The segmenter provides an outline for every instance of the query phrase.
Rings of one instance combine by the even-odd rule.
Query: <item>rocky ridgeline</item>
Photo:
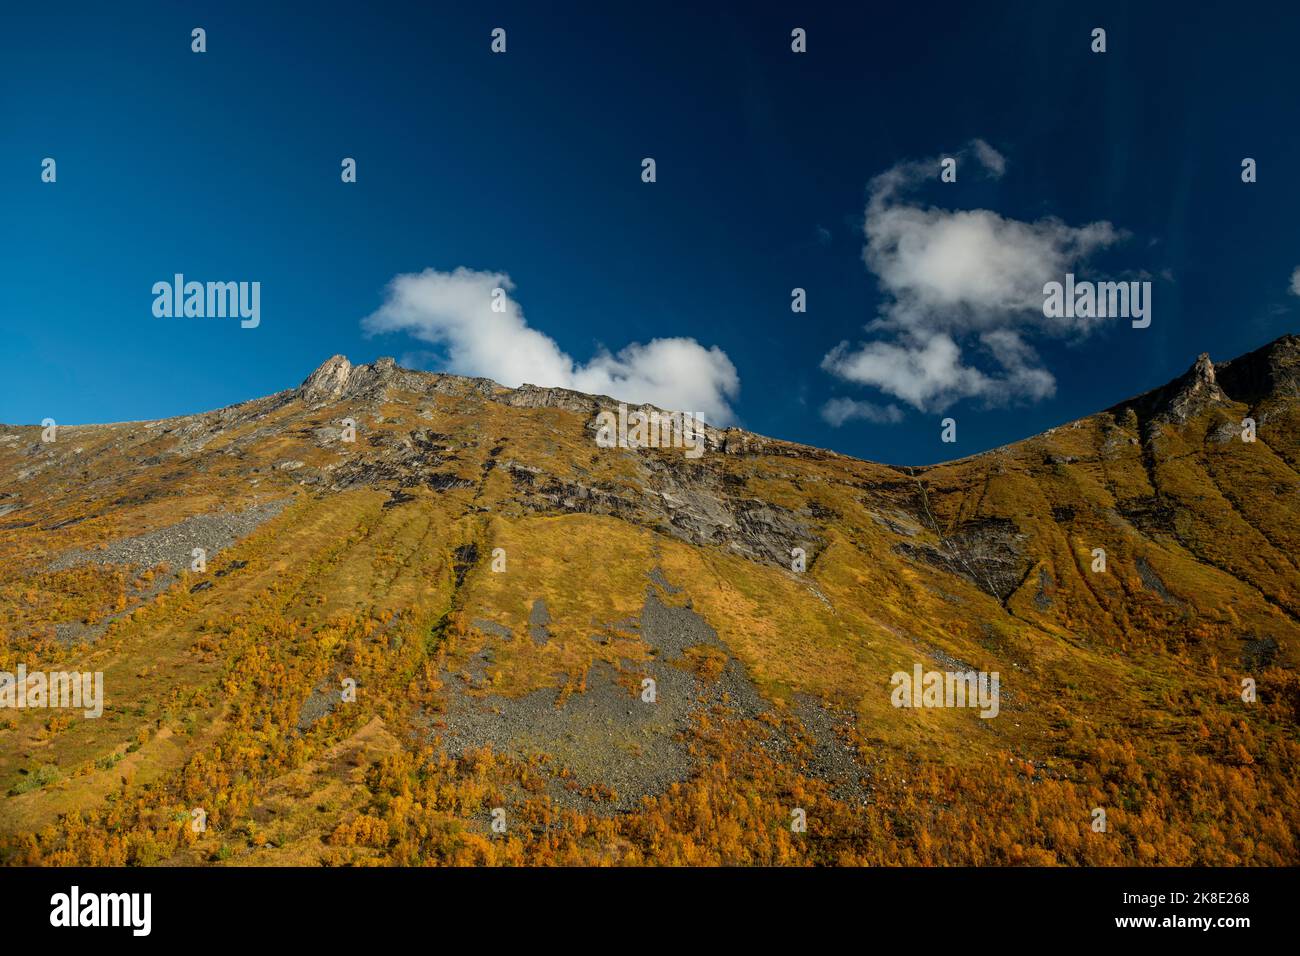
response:
[[[1253,408],[1269,400],[1300,396],[1300,336],[1288,335],[1235,359],[1216,364],[1203,352],[1185,373],[1167,384],[1122,402],[1107,411],[1119,418],[1132,409],[1144,425],[1184,424],[1192,417],[1210,407],[1240,403]]]
[[[560,387],[545,387],[527,384],[511,389],[486,379],[418,371],[401,367],[390,357],[381,357],[371,364],[353,365],[344,355],[335,355],[323,363],[295,390],[287,394],[314,408],[349,399],[380,399],[389,387],[418,394],[446,394],[475,395],[513,407],[524,408],[557,408],[586,416],[594,433],[596,416],[601,410],[616,411],[621,403],[631,410],[664,413],[669,411],[647,403],[623,403],[609,396],[588,394]],[[813,459],[835,459],[845,457],[833,452],[805,445],[769,438],[738,428],[721,429],[704,424],[705,447],[708,451],[726,454],[761,454]]]
[[[339,490],[361,486],[391,486],[394,506],[410,499],[410,489],[426,486],[440,492],[476,487],[489,472],[499,467],[510,476],[513,503],[536,513],[584,513],[617,517],[669,534],[695,545],[720,545],[752,560],[788,566],[792,545],[813,551],[823,542],[810,515],[767,503],[744,493],[743,485],[729,484],[724,473],[709,463],[689,462],[674,454],[644,454],[619,449],[614,453],[636,455],[642,487],[609,486],[573,478],[568,467],[550,467],[546,459],[525,462],[489,455],[476,474],[464,459],[481,455],[426,427],[404,433],[375,432],[358,440],[359,453],[329,475],[330,487]],[[516,408],[558,408],[583,417],[594,444],[597,412],[619,408],[617,400],[563,389],[526,385],[510,390],[489,381],[403,369],[388,358],[355,367],[342,355],[330,358],[309,376],[295,394],[308,408],[321,409],[340,402],[354,415],[361,407],[373,412],[391,389],[422,395],[448,394],[494,401]],[[705,428],[706,449],[725,454],[785,454],[803,457],[834,457],[829,452],[766,439],[738,429]],[[652,405],[631,407],[659,411]]]
[[[588,394],[559,387],[545,387],[529,384],[510,389],[489,380],[406,369],[387,356],[371,364],[355,366],[343,355],[334,355],[313,372],[300,387],[272,398],[300,399],[311,408],[349,399],[381,400],[389,386],[418,394],[471,395],[519,408],[557,408],[583,415],[594,433],[599,411],[616,411],[621,403],[631,410],[664,413],[665,409],[646,403],[623,403],[609,396]],[[1287,335],[1250,353],[1215,365],[1207,354],[1200,355],[1186,373],[1166,385],[1120,403],[1107,411],[1118,416],[1132,408],[1143,422],[1181,424],[1207,407],[1241,402],[1252,407],[1268,399],[1300,396],[1300,336]],[[763,436],[737,427],[718,428],[705,424],[703,428],[706,451],[730,455],[782,456],[808,460],[854,460],[831,451]]]
[[[318,366],[299,387],[202,414],[148,422],[67,428],[73,440],[42,444],[38,429],[0,426],[0,452],[19,451],[15,484],[4,489],[0,512],[23,526],[29,481],[48,471],[58,490],[101,455],[142,467],[181,466],[202,472],[216,466],[212,448],[226,461],[252,458],[260,445],[297,433],[319,446],[335,446],[344,417],[356,420],[358,442],[343,460],[316,468],[290,456],[268,467],[248,465],[252,486],[305,485],[323,492],[366,486],[386,488],[393,507],[410,500],[417,486],[443,493],[469,491],[468,511],[516,507],[540,513],[575,512],[614,516],[701,545],[723,546],[748,559],[787,567],[792,547],[803,547],[812,559],[824,541],[818,527],[836,516],[818,514],[815,505],[794,509],[757,497],[746,488],[746,472],[725,468],[716,457],[763,457],[769,470],[779,458],[839,462],[836,480],[892,496],[891,505],[906,510],[908,521],[939,538],[937,546],[921,540],[901,544],[908,555],[959,574],[1001,599],[1014,591],[1026,569],[1019,535],[1014,527],[976,526],[940,529],[916,495],[929,468],[882,468],[809,446],[767,438],[739,428],[702,427],[707,455],[698,461],[660,451],[613,450],[633,458],[638,478],[633,485],[604,483],[565,463],[555,465],[544,456],[523,462],[480,446],[480,437],[458,440],[425,427],[394,431],[372,427],[395,392],[479,403],[490,401],[518,409],[556,408],[579,415],[595,445],[598,412],[617,412],[621,403],[612,397],[528,384],[510,389],[486,379],[405,369],[388,357],[360,366],[337,354]],[[1265,416],[1272,400],[1300,395],[1300,337],[1287,336],[1253,352],[1217,366],[1204,354],[1180,378],[1109,409],[1117,426],[1135,414],[1149,442],[1163,425],[1181,425],[1206,408],[1243,403]],[[506,471],[512,485],[509,501],[478,501],[486,476],[497,467]],[[303,428],[296,408],[338,420]],[[641,403],[627,409],[663,413],[658,407]]]

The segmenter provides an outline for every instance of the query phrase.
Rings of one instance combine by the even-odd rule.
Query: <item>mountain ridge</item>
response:
[[[927,467],[888,466],[731,429],[706,431],[707,453],[694,461],[675,448],[602,448],[592,419],[607,397],[403,369],[390,359],[357,366],[335,355],[293,388],[216,411],[143,423],[68,427],[44,443],[38,426],[0,427],[0,672],[70,669],[104,674],[103,718],[0,708],[0,863],[518,863],[522,862],[1292,864],[1300,860],[1300,417],[1295,336],[1216,365],[1204,357],[1166,386],[995,450]],[[920,672],[1000,674],[1000,702],[989,709],[899,707],[890,680]],[[793,809],[807,812],[811,840],[789,832]],[[494,807],[515,821],[501,840],[490,827]],[[1094,809],[1106,809],[1112,837],[1091,830]],[[204,834],[184,824],[196,806],[207,814]],[[343,681],[355,681],[355,700],[339,701]]]
[[[406,368],[387,356],[356,366],[343,354],[337,352],[314,369],[298,386],[213,409],[159,418],[59,426],[68,429],[160,424],[223,414],[269,402],[273,408],[295,398],[317,405],[417,377],[464,382],[487,396],[514,406],[567,408],[574,411],[616,409],[621,403],[631,409],[674,411],[646,402],[638,403],[561,387],[525,383],[513,388],[486,378]],[[1065,427],[1097,414],[1118,415],[1133,407],[1144,420],[1185,420],[1191,406],[1236,403],[1252,405],[1272,396],[1300,394],[1300,336],[1288,333],[1242,355],[1215,363],[1207,353],[1201,353],[1185,373],[1167,382],[1075,419],[1067,420],[1044,431]],[[901,470],[934,468],[986,454],[992,454],[1037,435],[1030,435],[968,455],[925,465],[910,465],[862,458],[823,447],[762,434],[738,426],[718,427],[704,424],[714,451],[726,447],[724,436],[800,449],[827,456],[879,464]],[[1228,373],[1231,395],[1218,385],[1218,376]],[[0,431],[39,426],[0,423]]]

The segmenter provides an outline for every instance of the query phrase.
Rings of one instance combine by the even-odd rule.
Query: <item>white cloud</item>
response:
[[[960,366],[960,349],[947,334],[936,334],[923,342],[915,339],[905,346],[885,341],[866,342],[855,350],[843,341],[824,357],[821,368],[848,382],[871,386],[920,408],[937,397],[944,404],[963,395],[978,394],[986,389],[989,380],[980,371]]]
[[[1290,292],[1294,295],[1300,296],[1300,267],[1297,267],[1291,275],[1290,286]]]
[[[1048,320],[1042,315],[1043,284],[1076,269],[1088,256],[1120,241],[1124,234],[1105,220],[1075,228],[1053,217],[1028,222],[1007,218],[989,210],[949,210],[914,202],[907,194],[921,183],[938,180],[938,159],[899,164],[871,180],[866,210],[864,260],[886,297],[878,317],[865,327],[878,337],[854,347],[844,341],[824,357],[822,368],[847,381],[872,386],[923,411],[940,410],[965,397],[997,404],[1019,399],[1037,400],[1054,394],[1055,382],[1026,338],[1035,335],[1088,334],[1101,320],[1077,319]],[[980,139],[957,154],[959,182],[967,181],[973,170],[998,179],[1006,171],[1005,157]],[[981,368],[965,354],[972,343]]]
[[[1021,396],[1034,401],[1051,397],[1055,392],[1055,380],[1053,375],[1043,367],[1035,350],[1023,340],[1019,332],[1011,329],[997,329],[980,334],[980,344],[993,358],[1005,373],[1000,383],[1014,395]]]
[[[729,425],[735,418],[731,405],[740,390],[739,374],[725,352],[715,346],[707,349],[690,337],[657,338],[647,343],[631,343],[614,354],[603,349],[585,364],[576,363],[551,337],[529,326],[518,303],[508,294],[516,288],[507,273],[481,272],[460,267],[450,273],[434,270],[398,275],[389,283],[382,306],[361,322],[369,333],[403,332],[446,350],[445,368],[452,373],[489,378],[512,388],[525,383],[548,387],[563,387],[594,394],[603,394],[634,403],[650,403],[672,410],[697,412],[714,425]],[[503,311],[493,311],[493,290],[502,289]]]
[[[892,404],[885,406],[843,397],[838,397],[827,401],[820,411],[823,419],[833,426],[838,427],[851,420],[862,420],[877,424],[894,424],[903,420],[903,413],[897,406]]]

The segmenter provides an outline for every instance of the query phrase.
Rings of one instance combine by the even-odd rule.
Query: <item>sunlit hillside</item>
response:
[[[677,448],[600,447],[596,414],[618,402],[594,396],[330,359],[298,388],[203,415],[114,425],[0,427],[0,672],[103,672],[103,716],[70,709],[0,707],[0,859],[10,864],[1300,864],[1300,338],[1288,337],[1229,363],[1201,360],[1169,386],[1007,447],[929,468],[875,464],[735,430],[708,430],[698,459]],[[922,671],[998,673],[999,708],[896,706],[892,675]]]

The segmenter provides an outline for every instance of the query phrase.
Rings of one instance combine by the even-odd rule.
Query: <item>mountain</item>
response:
[[[0,672],[102,674],[102,715],[38,706],[0,708],[0,860],[10,864],[709,864],[1298,864],[1300,820],[1300,338],[1290,336],[1218,365],[1202,355],[1182,378],[1104,411],[1002,448],[928,468],[876,464],[735,429],[702,428],[702,449],[609,447],[597,438],[615,399],[542,388],[329,359],[296,388],[205,414],[104,426],[0,426]]]

